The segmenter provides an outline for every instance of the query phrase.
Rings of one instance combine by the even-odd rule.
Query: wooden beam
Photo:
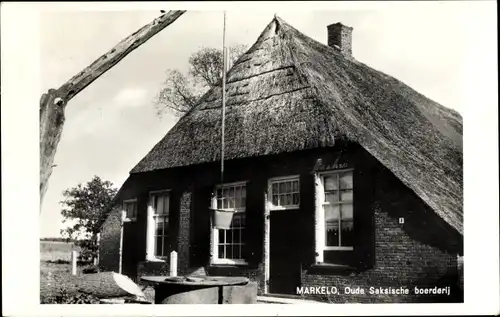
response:
[[[40,102],[40,207],[47,188],[48,180],[52,172],[53,162],[61,136],[65,119],[64,110],[69,100],[71,99],[86,87],[119,62],[131,52],[169,25],[187,11],[174,10],[163,14],[134,33],[130,35],[121,41],[108,52],[99,58],[56,90],[50,89],[47,93],[42,95]]]
[[[173,22],[186,11],[170,11],[157,18],[134,33],[124,39],[108,52],[100,57],[89,66],[73,77],[58,89],[60,96],[66,103],[79,92],[120,61],[127,55]]]

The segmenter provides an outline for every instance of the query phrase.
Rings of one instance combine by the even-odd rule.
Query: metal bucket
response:
[[[219,229],[226,229],[224,230],[230,229],[230,226],[235,212],[234,210],[220,209],[211,209],[212,223],[214,228]]]

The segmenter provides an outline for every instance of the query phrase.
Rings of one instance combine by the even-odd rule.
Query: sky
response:
[[[66,109],[66,122],[54,161],[55,165],[41,209],[40,237],[57,237],[63,226],[60,216],[62,192],[66,189],[88,181],[95,175],[113,182],[117,188],[126,180],[129,172],[169,130],[178,119],[171,114],[157,115],[153,102],[163,83],[167,69],[178,69],[183,72],[188,71],[188,57],[203,46],[221,48],[223,13],[219,11],[194,11],[190,10],[169,26],[133,52],[71,100]],[[487,47],[489,39],[481,35],[492,25],[483,21],[484,8],[469,2],[442,1],[429,3],[409,2],[396,8],[392,5],[352,10],[337,9],[332,4],[328,11],[314,9],[266,10],[264,6],[257,10],[227,10],[226,42],[229,46],[239,44],[250,46],[276,14],[300,31],[318,41],[326,44],[326,25],[338,22],[353,27],[353,55],[357,60],[397,78],[433,100],[462,113],[469,107],[474,107],[463,94],[467,89],[466,80],[472,64],[484,57],[481,47]],[[160,15],[159,10],[137,11],[109,11],[45,10],[40,16],[40,95],[51,88],[57,88],[127,36]]]

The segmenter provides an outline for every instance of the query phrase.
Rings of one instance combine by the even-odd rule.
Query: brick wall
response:
[[[459,276],[457,268],[457,254],[453,252],[449,253],[436,246],[423,242],[439,228],[441,219],[435,218],[434,213],[430,210],[384,168],[379,167],[373,175],[376,179],[374,183],[374,198],[370,205],[374,213],[374,222],[375,262],[373,268],[360,272],[328,272],[321,274],[316,274],[306,271],[302,272],[302,286],[319,286],[336,287],[340,293],[321,296],[315,295],[303,296],[333,302],[463,302],[463,290],[459,286]],[[450,287],[450,295],[435,296],[431,295],[413,295],[414,286],[421,287]],[[369,294],[370,287],[395,288],[403,287],[409,289],[411,295],[399,295]],[[343,294],[345,287],[364,289],[365,294]],[[404,224],[399,223],[399,218],[404,218]],[[422,228],[421,224],[425,222],[426,226]],[[461,247],[457,245],[457,251]]]
[[[192,203],[191,202],[191,192],[183,192],[180,198],[179,219],[179,225],[178,244],[177,248],[178,256],[178,274],[181,275],[185,274],[189,274],[190,246],[190,215]]]
[[[386,213],[380,210],[375,210],[376,232],[375,267],[365,272],[310,274],[305,270],[302,275],[302,286],[317,286],[338,287],[339,293],[343,292],[345,287],[356,288],[363,288],[366,294],[342,294],[322,296],[313,295],[304,297],[336,302],[407,302],[460,301],[461,297],[454,283],[440,282],[443,277],[448,274],[454,275],[457,266],[456,255],[444,253],[435,248],[421,244],[409,238],[401,229],[398,220],[390,218]],[[404,295],[369,295],[370,287],[396,288],[403,287],[410,289],[411,294],[414,286],[430,287],[439,286],[451,286],[452,295],[440,297]]]
[[[118,272],[119,268],[119,250],[120,242],[121,220],[121,211],[118,206],[113,208],[102,227],[99,245],[99,261],[98,265],[101,271],[113,271]]]

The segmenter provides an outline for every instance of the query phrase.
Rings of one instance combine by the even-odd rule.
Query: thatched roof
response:
[[[463,220],[462,161],[462,118],[457,112],[442,106],[420,94],[403,83],[352,58],[346,58],[335,49],[307,37],[276,16],[265,29],[256,42],[234,65],[228,73],[227,82],[226,136],[225,159],[232,159],[273,154],[335,145],[336,141],[342,139],[358,143],[390,170],[448,223],[461,233]],[[134,167],[131,173],[137,173],[220,160],[221,88],[209,90],[195,108],[180,119],[161,141]]]

